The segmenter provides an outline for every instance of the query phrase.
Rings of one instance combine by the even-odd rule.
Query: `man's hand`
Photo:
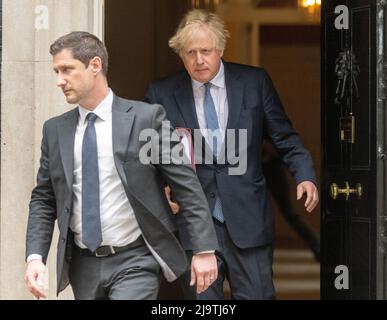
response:
[[[176,202],[172,202],[171,199],[171,190],[168,186],[164,188],[165,194],[168,201],[168,203],[170,207],[173,214],[177,214],[179,212],[180,208],[180,207]]]
[[[45,266],[42,261],[38,260],[32,260],[28,263],[27,267],[24,280],[29,291],[38,299],[42,298],[46,298],[43,287],[43,279],[45,270]]]
[[[217,279],[218,275],[217,261],[214,253],[200,253],[193,256],[191,264],[191,277],[190,286],[196,285],[196,290],[198,294],[203,292]]]
[[[314,209],[317,205],[319,201],[319,198],[318,191],[314,183],[309,181],[304,181],[297,185],[297,200],[301,199],[305,192],[307,196],[305,204],[306,210],[309,212],[313,211]]]

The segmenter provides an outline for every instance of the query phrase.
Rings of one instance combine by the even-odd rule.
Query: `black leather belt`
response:
[[[105,257],[117,254],[128,250],[145,244],[145,242],[142,236],[138,237],[134,242],[128,244],[128,245],[120,247],[112,246],[107,246],[109,245],[99,247],[93,252],[86,248],[86,249],[79,248],[78,246],[75,246],[81,254],[82,255],[98,257]]]

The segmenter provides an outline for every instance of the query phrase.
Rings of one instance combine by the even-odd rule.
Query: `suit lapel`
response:
[[[243,89],[244,91],[243,85],[236,75],[231,73],[227,64],[228,63],[224,63],[225,71],[225,78],[227,94],[229,112],[227,124],[227,129],[237,129],[239,128],[238,124],[240,113],[242,109],[243,101]]]
[[[186,74],[184,74],[181,85],[175,92],[175,98],[179,109],[183,117],[185,123],[188,128],[195,129],[199,128],[195,106],[191,81],[189,76]]]
[[[227,63],[224,62],[225,81],[226,85],[228,106],[229,111],[225,135],[226,135],[221,148],[219,157],[220,163],[224,162],[226,156],[227,134],[227,129],[239,129],[238,125],[240,113],[242,108],[243,100],[243,84],[239,81],[238,77],[231,73],[228,68]]]
[[[66,179],[67,185],[70,191],[72,190],[73,178],[74,154],[74,145],[75,135],[79,114],[78,108],[74,108],[68,115],[64,117],[63,121],[58,125],[59,148],[63,166]]]
[[[126,159],[127,150],[129,141],[130,134],[133,126],[134,114],[129,112],[133,108],[129,104],[125,103],[118,97],[114,95],[113,103],[112,108],[112,128],[113,150],[114,159],[115,165],[119,175],[125,186],[127,186],[127,182],[123,168],[123,163]]]

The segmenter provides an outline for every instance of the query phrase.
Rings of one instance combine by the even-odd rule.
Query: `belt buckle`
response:
[[[106,246],[98,248],[97,248],[95,252],[93,253],[95,253],[95,257],[106,257],[112,255],[114,255],[116,253],[113,247],[114,246]],[[104,249],[102,250],[106,252],[101,252],[100,254],[99,249]],[[109,252],[107,252],[104,250],[109,249]]]

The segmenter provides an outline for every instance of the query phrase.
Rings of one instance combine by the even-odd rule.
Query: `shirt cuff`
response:
[[[27,263],[28,263],[33,260],[38,260],[42,261],[43,260],[41,255],[39,254],[32,254],[28,256],[27,259]]]
[[[215,250],[207,250],[209,251],[204,251],[196,253],[197,255],[209,253],[215,253]]]

